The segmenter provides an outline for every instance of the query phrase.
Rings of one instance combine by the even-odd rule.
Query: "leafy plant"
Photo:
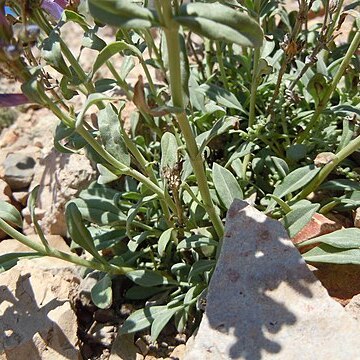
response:
[[[149,1],[92,0],[69,3],[66,8],[33,6],[25,8],[16,0],[9,2],[15,15],[4,15],[4,1],[0,1],[0,59],[7,71],[21,80],[25,99],[50,109],[61,121],[53,139],[58,151],[73,153],[83,149],[98,168],[99,179],[66,206],[66,217],[72,247],[83,251],[87,257],[65,254],[49,246],[32,210],[31,215],[42,242],[37,244],[12,226],[21,226],[20,213],[3,202],[0,209],[0,228],[35,252],[7,255],[0,258],[1,269],[8,270],[22,256],[54,256],[103,273],[92,291],[93,302],[103,309],[112,305],[112,282],[121,274],[132,281],[124,296],[145,306],[132,313],[120,328],[123,335],[150,327],[153,340],[172,318],[179,332],[200,320],[199,303],[204,295],[220,250],[226,213],[234,199],[250,198],[259,209],[282,222],[293,237],[306,225],[315,212],[350,211],[359,205],[358,173],[355,155],[360,146],[358,123],[360,99],[357,92],[360,64],[357,50],[360,42],[359,17],[355,9],[342,9],[342,0],[330,7],[326,1],[323,27],[309,28],[306,23],[307,13],[315,2],[300,0],[298,13],[288,13],[280,1],[197,1],[184,4],[180,1],[156,0],[151,8]],[[303,256],[310,261],[348,262],[359,263],[357,231],[340,236],[350,236],[352,240],[341,245],[333,236],[311,240],[324,243]],[[69,21],[85,31],[79,58],[75,58],[62,36],[62,28]],[[349,38],[349,46],[336,47],[334,41],[344,18],[353,15],[357,18]],[[90,48],[97,54],[89,73],[79,66],[83,48]],[[123,122],[124,102],[134,102],[137,109],[127,127]],[[107,44],[100,30],[105,23],[116,28],[115,40]],[[134,86],[127,80],[137,61],[144,71]],[[330,189],[332,196],[311,201],[306,197],[311,193],[319,194]],[[73,106],[70,100],[80,95],[86,98],[81,107]],[[151,67],[161,73],[164,80],[158,84],[151,74]],[[12,26],[16,22],[22,23],[24,35],[14,33]],[[41,64],[51,67],[58,76],[53,80]],[[41,58],[36,58],[32,52],[34,46],[41,50]],[[101,78],[103,68],[111,73],[113,78]],[[34,209],[36,192],[29,199],[30,209]],[[114,96],[114,89],[122,89],[125,97]],[[97,122],[88,122],[88,113],[96,115]],[[114,60],[121,54],[121,66]]]

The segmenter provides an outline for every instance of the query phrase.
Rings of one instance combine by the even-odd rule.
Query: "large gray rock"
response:
[[[285,231],[280,223],[267,217],[243,201],[235,201],[228,212],[223,246],[216,269],[210,283],[207,299],[206,311],[193,344],[188,347],[185,360],[198,360],[244,359],[248,360],[271,359],[291,360],[328,359],[344,360],[353,359],[360,359],[359,345],[360,333],[356,321],[336,302],[328,294],[326,290],[307,267],[297,250],[289,240]]]
[[[4,178],[7,183],[8,183],[12,190],[19,190],[27,188],[30,184],[34,175],[35,159],[22,153],[13,153],[8,155],[4,162],[4,167],[5,171]]]

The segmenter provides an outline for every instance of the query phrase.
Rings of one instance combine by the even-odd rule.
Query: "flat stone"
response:
[[[243,201],[234,202],[228,212],[223,247],[213,276],[210,282],[205,313],[194,342],[187,349],[185,360],[197,360],[244,359],[248,360],[271,359],[304,360],[315,359],[335,359],[339,360],[360,359],[359,350],[360,331],[356,322],[340,305],[329,296],[326,290],[309,270],[301,256],[288,237],[284,228],[278,221],[272,220]]]
[[[9,185],[12,190],[21,190],[27,188],[30,184],[34,175],[35,162],[34,158],[29,156],[22,153],[10,153],[6,158],[4,162],[4,168],[5,170],[4,179]]]
[[[60,273],[54,274],[50,271],[35,267],[31,264],[20,261],[17,266],[4,273],[0,274],[0,358],[4,360],[34,359],[51,360],[57,360],[78,359],[79,351],[76,346],[77,340],[77,319],[68,299],[69,295],[78,284],[74,280],[74,275],[71,271],[65,270]]]

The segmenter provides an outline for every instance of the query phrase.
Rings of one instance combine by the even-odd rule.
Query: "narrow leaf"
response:
[[[263,40],[263,33],[258,23],[248,15],[221,4],[217,3],[208,4],[195,2],[197,3],[186,4],[180,7],[179,15],[173,19],[179,23],[194,32],[214,40],[222,40],[238,44],[242,46],[261,47]]]
[[[123,41],[115,41],[117,42],[113,42],[102,49],[100,53],[98,55],[93,66],[93,68],[91,73],[89,77],[92,78],[93,76],[100,67],[104,64],[113,56],[119,53],[124,50],[128,50],[132,52],[135,56],[139,57],[143,56],[136,46],[130,45]]]
[[[315,238],[304,241],[298,246],[303,246],[318,243],[322,243],[330,245],[339,248],[343,249],[360,248],[360,228],[347,228],[345,229],[341,229],[328,234],[323,235]]]
[[[305,261],[312,262],[328,263],[341,264],[351,264],[360,265],[360,249],[354,249],[346,250],[330,246],[331,245],[323,244],[314,248],[302,255]]]
[[[213,180],[215,188],[221,200],[227,209],[229,209],[234,199],[243,199],[243,193],[241,189],[239,184],[233,174],[228,170],[224,168],[216,163],[214,163],[213,168]]]
[[[164,276],[161,273],[149,270],[136,270],[128,273],[126,275],[128,278],[138,285],[146,287],[149,287],[161,285],[176,284],[176,282],[175,281]]]

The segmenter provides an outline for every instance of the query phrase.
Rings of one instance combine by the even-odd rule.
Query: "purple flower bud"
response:
[[[41,7],[45,10],[57,20],[61,18],[63,11],[67,5],[68,4],[67,0],[43,0],[42,3]]]
[[[28,103],[30,102],[28,98],[23,94],[0,94],[0,107],[9,107],[16,106]]]

